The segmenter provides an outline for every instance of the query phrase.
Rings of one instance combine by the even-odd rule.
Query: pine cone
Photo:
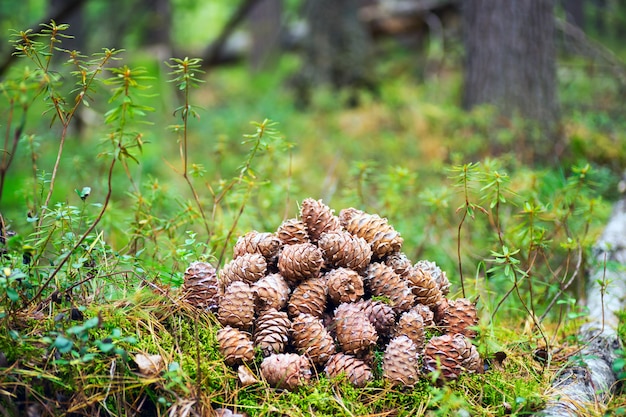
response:
[[[405,253],[401,252],[397,252],[388,256],[385,260],[385,264],[390,267],[399,275],[404,278],[413,266],[410,260]]]
[[[403,240],[399,233],[388,223],[387,219],[381,217],[375,214],[369,214],[353,208],[341,210],[339,217],[341,224],[346,230],[354,235],[364,239],[372,246],[373,255],[379,259],[383,259],[386,256],[401,250]]]
[[[423,320],[424,327],[434,327],[435,325],[434,318],[434,314],[432,310],[428,307],[422,304],[416,304],[410,311],[415,311],[421,315]]]
[[[375,262],[370,264],[365,272],[364,282],[374,296],[380,296],[388,298],[393,308],[397,313],[407,311],[414,305],[415,298],[406,281],[405,281],[389,267],[384,264]]]
[[[419,358],[418,349],[414,342],[405,335],[394,337],[388,344],[383,356],[383,377],[388,380],[394,386],[399,385],[407,387],[413,387],[418,380],[419,376]]]
[[[322,234],[318,242],[318,247],[323,251],[327,266],[336,268],[343,267],[351,269],[360,272],[364,270],[370,262],[372,255],[371,245],[362,238],[354,236],[348,232],[344,231],[336,231]]]
[[[321,235],[326,232],[339,230],[341,229],[338,218],[334,215],[332,210],[320,200],[315,200],[311,198],[307,198],[301,202],[301,220],[305,225],[310,239],[313,243],[317,242]]]
[[[472,327],[477,325],[478,321],[476,307],[471,301],[465,298],[460,298],[453,301],[448,300],[448,307],[445,311],[443,317],[442,324],[446,332],[452,334],[459,333],[470,338],[476,337],[476,331]]]
[[[295,218],[286,220],[281,224],[277,230],[276,234],[283,244],[288,245],[303,243],[310,243],[310,241],[306,227],[304,223],[300,220]]]
[[[368,300],[363,300],[355,303],[367,316],[369,320],[374,326],[379,336],[386,337],[390,335],[395,325],[396,314],[391,306],[380,301],[374,301],[370,299]]]
[[[449,293],[450,289],[450,283],[445,272],[438,267],[435,262],[424,260],[419,260],[414,266],[426,272],[428,272],[435,281],[444,297]]]
[[[412,309],[402,314],[396,326],[395,331],[396,336],[404,335],[410,338],[415,344],[418,350],[421,351],[424,346],[425,335],[423,318],[417,311]]]
[[[192,262],[186,270],[184,274],[184,281],[182,289],[183,294],[186,301],[193,306],[200,309],[205,309],[213,312],[217,311],[217,309],[221,295],[220,287],[215,268],[211,264],[204,262]]]
[[[282,243],[276,235],[272,233],[263,233],[256,231],[251,231],[240,237],[239,238],[233,249],[233,257],[236,258],[245,254],[261,254],[270,263],[278,254],[278,252],[282,245]]]
[[[300,283],[293,291],[288,303],[288,308],[289,314],[292,318],[297,316],[302,313],[311,315],[318,318],[322,316],[327,304],[327,296],[328,286],[324,277],[308,279]]]
[[[272,308],[267,310],[257,318],[255,325],[254,340],[255,346],[260,349],[264,356],[268,356],[274,353],[283,353],[286,346],[289,340],[289,336],[291,332],[291,322],[288,317],[286,312],[276,310]]]
[[[364,294],[363,280],[359,274],[351,269],[343,268],[338,268],[330,271],[324,275],[327,282],[328,290],[328,295],[335,305],[338,305],[342,303],[355,302],[361,298]]]
[[[360,356],[367,354],[376,343],[378,339],[375,327],[371,323],[363,311],[356,310],[351,314],[342,314],[335,317],[336,333],[336,337],[341,349],[345,353]]]
[[[218,331],[217,338],[219,350],[224,357],[224,362],[228,365],[234,365],[246,362],[251,362],[254,358],[253,344],[248,333],[242,331],[238,329],[227,326]]]
[[[323,265],[323,255],[321,250],[316,246],[310,243],[285,245],[279,256],[278,263],[278,267],[281,274],[287,281],[292,286],[305,279],[310,278],[318,277]]]
[[[343,303],[336,307],[331,316],[325,314],[323,318],[325,325],[336,340],[336,333],[337,327],[336,322],[343,320],[349,317],[349,316],[363,312],[362,300],[361,302],[355,303]]]
[[[301,314],[293,319],[292,327],[293,331],[292,335],[293,343],[298,353],[308,356],[313,363],[317,365],[324,365],[335,352],[335,347],[333,339],[324,326],[321,320],[313,316],[306,314]]]
[[[415,296],[417,303],[425,305],[432,308],[443,298],[443,296],[435,280],[430,275],[428,272],[416,267],[412,267],[405,277],[410,287],[412,292]]]
[[[242,281],[235,281],[227,287],[218,307],[218,319],[221,324],[225,326],[227,325],[239,328],[246,331],[252,324],[254,319],[254,295],[250,286]]]
[[[426,344],[424,352],[424,364],[426,369],[430,372],[440,371],[440,380],[445,381],[455,380],[465,371],[472,373],[477,372],[482,372],[483,364],[475,346],[472,345],[471,341],[461,334],[448,334],[431,338]]]
[[[273,308],[277,310],[283,309],[287,304],[289,297],[290,289],[285,279],[279,274],[271,274],[262,278],[254,284],[252,288],[255,295],[255,300],[257,311],[261,312],[267,309]]]
[[[289,353],[287,354],[273,354],[263,360],[261,364],[261,374],[269,384],[271,386],[277,388],[283,388],[289,390],[294,390],[299,386],[309,383],[311,376],[311,367],[308,359],[304,356]]]
[[[267,261],[263,255],[256,253],[245,253],[225,264],[220,272],[220,280],[224,288],[236,281],[241,281],[251,285],[263,277],[264,277],[267,271]]]
[[[363,361],[355,357],[342,353],[337,353],[330,358],[325,367],[325,372],[328,378],[335,378],[343,374],[346,376],[348,381],[353,385],[357,387],[361,387],[365,386],[367,382],[373,380],[373,375],[370,367]]]
[[[449,300],[443,296],[435,305],[432,309],[434,316],[435,325],[443,327],[445,326],[444,321],[445,316],[448,308],[449,308]]]

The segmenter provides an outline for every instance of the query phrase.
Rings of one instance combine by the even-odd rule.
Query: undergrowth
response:
[[[12,44],[27,63],[0,84],[5,135],[0,170],[0,259],[0,408],[5,414],[78,415],[207,415],[212,408],[225,407],[254,416],[366,416],[527,415],[542,408],[550,378],[579,342],[570,336],[586,316],[578,304],[591,249],[609,209],[607,183],[617,182],[614,172],[580,159],[568,167],[528,167],[510,154],[486,157],[490,143],[502,148],[522,135],[522,130],[494,128],[489,108],[468,115],[452,107],[428,105],[413,99],[395,83],[382,93],[389,106],[371,100],[356,110],[335,109],[332,98],[320,92],[320,105],[307,120],[290,113],[283,120],[299,125],[296,142],[288,141],[273,120],[260,118],[241,139],[241,128],[209,126],[201,118],[219,106],[194,91],[203,91],[199,59],[174,58],[166,62],[181,105],[172,106],[170,119],[155,114],[155,82],[146,69],[119,63],[124,51],[106,49],[90,57],[61,48],[67,26],[52,22],[38,31],[15,32]],[[185,267],[194,260],[207,260],[218,267],[225,263],[238,236],[250,230],[274,231],[283,219],[295,216],[298,201],[310,196],[324,199],[332,207],[355,207],[386,216],[403,237],[409,258],[434,260],[449,274],[456,295],[477,300],[481,314],[477,346],[488,367],[485,374],[467,375],[447,385],[435,386],[425,379],[411,390],[394,389],[380,380],[360,389],[319,374],[312,384],[293,392],[272,390],[262,381],[242,387],[235,371],[223,364],[215,343],[218,326],[213,316],[195,311],[181,300],[179,290]],[[93,111],[103,122],[78,135],[73,122]],[[138,355],[159,355],[163,363],[147,374]],[[66,60],[69,72],[54,65],[53,56]],[[208,110],[193,102],[205,100]]]

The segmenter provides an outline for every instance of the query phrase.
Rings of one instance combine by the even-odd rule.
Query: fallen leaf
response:
[[[137,365],[139,369],[139,373],[147,377],[151,377],[156,375],[161,372],[164,367],[163,359],[161,355],[153,355],[135,354],[134,360]]]
[[[241,364],[238,368],[238,376],[241,383],[243,387],[245,387],[252,384],[259,382],[258,381],[256,377],[246,366],[242,365]]]

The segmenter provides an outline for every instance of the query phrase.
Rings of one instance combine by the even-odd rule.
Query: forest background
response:
[[[178,0],[166,1],[32,0],[0,4],[0,57],[3,142],[0,175],[2,278],[0,294],[2,329],[2,408],[56,415],[69,405],[80,416],[106,409],[119,416],[146,400],[157,413],[175,415],[198,404],[238,407],[252,415],[298,415],[304,406],[314,415],[395,415],[403,410],[441,415],[468,410],[473,415],[529,414],[542,408],[552,375],[579,346],[575,330],[587,318],[584,304],[586,271],[594,267],[593,248],[621,191],[626,152],[624,33],[626,7],[612,0],[527,1],[508,6],[488,1],[210,1]],[[136,341],[135,323],[159,321],[145,312],[164,308],[183,321],[192,314],[159,298],[175,299],[190,261],[207,260],[219,269],[230,259],[237,238],[252,230],[273,232],[284,220],[299,216],[299,203],[308,197],[320,199],[337,211],[350,206],[386,217],[404,239],[403,251],[413,260],[433,260],[449,275],[455,295],[477,301],[480,314],[479,350],[487,358],[506,351],[508,363],[496,372],[469,376],[447,387],[426,387],[409,394],[375,386],[367,399],[345,387],[333,392],[322,381],[296,396],[265,397],[261,388],[242,388],[214,350],[216,325],[199,331],[195,320],[178,329],[179,341],[150,336]],[[105,390],[115,358],[148,351],[167,357],[168,369],[150,381],[138,377],[128,400]],[[597,415],[624,413],[624,399],[619,395]],[[559,358],[546,364],[536,352]],[[120,374],[135,376],[132,364]],[[210,358],[201,364],[197,351]]]

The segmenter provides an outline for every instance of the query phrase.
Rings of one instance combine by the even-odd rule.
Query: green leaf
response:
[[[99,326],[99,319],[98,317],[94,317],[84,322],[84,325],[86,329],[88,329],[95,328]]]
[[[59,352],[63,354],[71,351],[73,347],[73,342],[69,339],[61,335],[58,335],[53,345]]]
[[[8,297],[11,301],[16,302],[19,300],[19,295],[15,289],[11,288],[7,288],[6,290],[7,294]]]
[[[91,192],[91,188],[87,186],[85,187],[83,187],[82,190],[75,189],[75,191],[82,201],[85,201],[88,196],[89,196]]]
[[[114,344],[110,342],[96,341],[96,344],[100,350],[104,353],[108,353],[112,350],[113,350],[115,346]]]

